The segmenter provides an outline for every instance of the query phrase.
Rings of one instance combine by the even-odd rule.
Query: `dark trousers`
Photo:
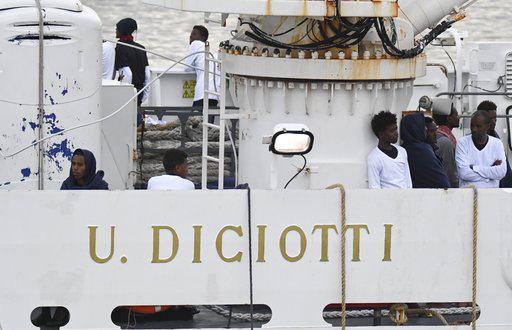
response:
[[[142,94],[138,95],[137,102],[138,107],[137,116],[137,127],[141,127],[144,119],[144,117],[139,108],[141,106],[144,93],[140,93]]]
[[[217,107],[218,105],[218,100],[209,99],[209,107]],[[204,104],[203,99],[192,102],[194,103],[193,104],[193,107],[197,107],[205,105]],[[214,115],[210,115],[208,119],[208,122],[211,124],[215,123],[214,122]]]

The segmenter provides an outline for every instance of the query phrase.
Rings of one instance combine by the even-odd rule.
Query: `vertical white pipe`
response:
[[[458,31],[453,28],[449,28],[446,32],[450,34],[454,38],[456,51],[455,66],[455,87],[454,85],[455,92],[462,92],[462,40]],[[458,106],[456,106],[459,111],[462,111],[463,105],[462,99],[463,100],[462,96],[456,96],[458,99]]]
[[[203,103],[203,133],[202,156],[202,189],[207,190],[208,169],[208,159],[206,158],[208,155],[208,131],[209,129],[207,125],[209,116],[209,78],[210,74],[208,56],[210,52],[210,47],[208,42],[205,43],[204,64],[204,80]]]
[[[44,20],[42,8],[40,0],[35,0],[38,12],[39,18],[39,61],[38,98],[38,139],[42,140],[44,136],[44,66]],[[41,141],[38,145],[38,189],[43,191],[44,187],[44,159],[45,143]]]
[[[219,158],[218,189],[220,190],[224,189],[224,171],[225,149],[225,132],[226,128],[225,117],[225,111],[226,103],[225,105],[226,95],[226,73],[223,65],[221,68],[221,77],[220,96],[219,100],[220,110],[220,121],[219,144]],[[208,52],[206,56],[211,56]],[[214,61],[214,65],[216,65]],[[216,77],[213,78],[216,79]]]

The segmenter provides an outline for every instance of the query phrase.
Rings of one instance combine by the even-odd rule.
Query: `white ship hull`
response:
[[[66,329],[114,329],[110,316],[116,306],[137,305],[208,305],[249,304],[251,295],[250,278],[254,303],[269,305],[273,318],[263,327],[320,329],[331,326],[322,318],[322,312],[327,305],[341,302],[340,191],[256,191],[250,192],[250,205],[247,191],[197,192],[94,192],[72,193],[46,192],[10,192],[1,194],[4,237],[1,242],[2,280],[0,286],[0,321],[3,329],[31,329],[29,314],[37,306],[64,306],[72,315]],[[389,303],[459,303],[472,301],[473,247],[473,190],[445,190],[381,191],[353,190],[347,191],[346,302],[362,304]],[[512,197],[508,191],[480,190],[478,197],[477,303],[481,310],[477,329],[511,329],[512,315],[507,312],[512,303],[512,245],[509,237],[512,230]],[[37,214],[28,214],[24,209],[28,200]],[[444,327],[448,329],[470,329],[463,325]],[[249,265],[249,247],[252,252],[252,274]],[[436,326],[423,326],[425,330],[440,329]],[[249,229],[252,234],[252,246],[249,245]]]

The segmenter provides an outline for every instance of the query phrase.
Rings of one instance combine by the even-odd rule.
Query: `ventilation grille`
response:
[[[57,27],[70,27],[73,25],[72,24],[60,22],[44,22],[43,24],[44,26]],[[24,23],[14,23],[13,26],[16,27],[39,27],[39,22],[28,22]]]
[[[505,68],[506,72],[505,73],[505,89],[506,93],[512,93],[512,52],[511,52],[506,55],[505,64]],[[507,96],[507,98],[512,99],[512,96]]]
[[[26,40],[35,41],[39,41],[39,35],[33,35],[30,34],[26,35],[19,35],[8,40],[13,43],[17,42],[28,41]],[[70,40],[71,38],[69,37],[57,35],[45,35],[43,36],[44,40]]]

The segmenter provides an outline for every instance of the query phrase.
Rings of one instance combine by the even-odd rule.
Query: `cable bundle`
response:
[[[438,25],[433,29],[424,37],[419,40],[414,48],[406,50],[401,50],[395,46],[396,41],[390,39],[386,30],[385,23],[383,18],[374,18],[374,25],[380,38],[382,42],[383,47],[387,54],[395,57],[404,58],[411,58],[415,57],[423,52],[426,47],[441,34],[451,27],[455,20],[450,20],[444,21]],[[396,31],[393,23],[392,27],[393,35],[396,35]]]
[[[251,38],[265,45],[278,48],[306,50],[323,50],[331,48],[346,48],[359,43],[366,35],[373,25],[372,19],[364,18],[356,23],[352,23],[344,18],[337,18],[325,20],[325,24],[322,24],[322,21],[311,19],[306,19],[302,21],[293,28],[278,34],[269,34],[259,28],[253,23],[240,20],[240,25],[248,25],[251,30],[244,33]],[[273,38],[276,36],[281,36],[291,32],[306,22],[308,21],[305,34],[297,41],[292,43],[283,43]],[[308,37],[313,42],[306,44],[298,44]],[[315,28],[318,30],[321,36],[316,36]],[[337,22],[340,26],[335,26]]]
[[[410,49],[405,50],[399,49],[396,45],[398,38],[393,18],[389,19],[392,32],[392,37],[387,34],[385,18],[363,18],[354,23],[343,17],[338,14],[333,18],[330,18],[323,21],[307,18],[303,20],[294,27],[280,33],[274,34],[269,34],[261,29],[251,22],[245,22],[240,19],[240,25],[248,25],[252,31],[246,31],[245,35],[265,45],[276,48],[306,50],[314,51],[323,50],[334,48],[347,48],[359,44],[370,30],[374,26],[382,42],[384,51],[391,56],[401,58],[412,58],[422,53],[427,46],[441,34],[453,25],[456,20],[452,18],[442,22],[430,31],[427,35],[416,42],[416,46]],[[283,36],[295,30],[307,22],[305,34],[295,42],[291,43],[285,43],[277,40],[273,37]],[[303,44],[298,44],[302,41],[307,38],[313,42]],[[336,7],[338,0],[334,0]],[[316,30],[319,32],[320,36],[317,35]]]

